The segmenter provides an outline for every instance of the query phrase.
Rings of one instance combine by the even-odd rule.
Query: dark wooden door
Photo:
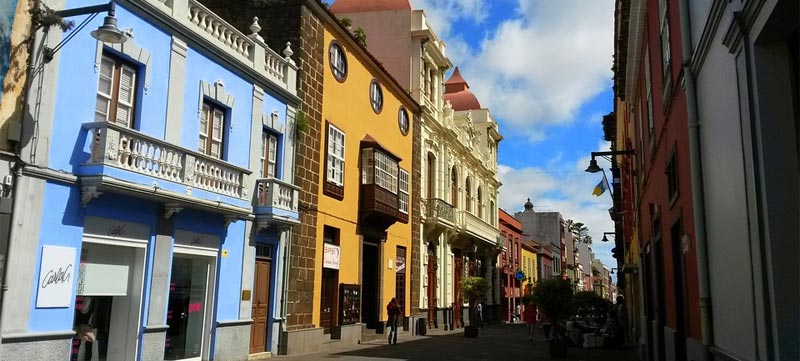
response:
[[[428,263],[427,270],[428,280],[427,284],[428,288],[428,327],[433,329],[434,325],[434,321],[436,304],[436,272],[437,264],[436,255],[434,251],[429,250],[428,255]]]
[[[323,329],[325,334],[331,334],[331,326],[335,326],[334,322],[336,313],[335,308],[336,297],[337,293],[338,271],[326,268],[323,268],[322,274],[321,297],[321,312],[320,325]]]
[[[262,260],[257,260],[255,264],[255,278],[252,305],[252,317],[253,321],[251,328],[250,353],[258,353],[266,351],[267,326],[269,303],[270,275],[271,266],[270,261]]]
[[[454,269],[453,273],[454,291],[454,303],[453,307],[454,315],[453,314],[454,320],[453,327],[458,328],[463,327],[463,322],[462,313],[463,303],[461,293],[461,287],[460,285],[463,273],[463,259],[460,252],[454,250]]]

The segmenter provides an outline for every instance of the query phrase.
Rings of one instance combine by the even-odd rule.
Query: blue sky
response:
[[[613,110],[612,76],[613,32],[613,0],[410,0],[414,8],[424,10],[433,29],[446,42],[448,55],[458,67],[483,106],[489,108],[505,138],[499,148],[499,175],[502,182],[499,205],[510,213],[521,211],[526,198],[531,197],[536,210],[560,211],[565,218],[586,223],[594,240],[592,247],[597,257],[610,267],[615,263],[610,253],[612,242],[602,244],[602,232],[613,231],[613,225],[607,213],[612,204],[609,192],[597,198],[591,194],[594,187],[603,177],[599,174],[590,174],[583,171],[588,164],[590,151],[608,150],[609,144],[602,139],[601,117]]]
[[[613,242],[601,243],[602,233],[614,230],[607,210],[613,205],[609,192],[597,198],[590,193],[603,176],[599,174],[590,174],[583,171],[588,164],[591,151],[608,150],[609,144],[602,140],[601,117],[613,110],[612,78],[613,30],[614,0],[410,0],[413,8],[425,10],[429,24],[447,46],[447,55],[459,69],[482,105],[489,109],[505,138],[499,146],[499,176],[502,183],[498,204],[511,214],[521,210],[526,198],[531,198],[536,210],[560,211],[564,218],[586,223],[595,242],[592,247],[597,257],[610,267],[615,263],[610,253]],[[599,159],[601,167],[609,168],[609,164]]]

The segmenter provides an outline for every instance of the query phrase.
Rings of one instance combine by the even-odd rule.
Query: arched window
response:
[[[472,212],[471,191],[471,186],[470,177],[466,178],[465,187],[465,208],[468,212]]]
[[[483,219],[483,205],[482,192],[482,188],[479,186],[477,190],[477,201],[478,217],[482,219]]]
[[[491,219],[490,224],[492,225],[496,225],[497,214],[496,213],[494,205],[494,201],[490,201],[490,205],[489,210]]]
[[[428,153],[427,162],[428,162],[427,167],[427,180],[428,186],[427,197],[430,199],[435,198],[436,176],[435,168],[436,164],[436,159],[433,153]]]
[[[451,171],[451,199],[452,205],[455,209],[458,205],[458,201],[457,203],[458,197],[458,179],[457,170],[455,166],[454,166]]]

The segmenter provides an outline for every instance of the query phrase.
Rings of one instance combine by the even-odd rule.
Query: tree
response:
[[[461,289],[464,296],[467,300],[469,304],[469,312],[470,330],[469,331],[465,329],[465,334],[468,337],[475,337],[469,335],[472,334],[477,335],[477,327],[475,321],[476,305],[485,295],[489,288],[489,284],[485,278],[473,276],[464,278],[461,282]]]
[[[575,222],[571,220],[568,220],[568,225],[569,229],[575,236],[578,242],[586,243],[587,244],[591,244],[592,238],[588,233],[589,231],[588,227],[586,227],[584,223],[580,222]]]

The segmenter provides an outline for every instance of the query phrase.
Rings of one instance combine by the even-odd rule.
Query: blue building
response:
[[[65,35],[56,28],[38,30],[32,65],[35,70],[27,95],[27,109],[13,190],[15,198],[2,308],[0,360],[246,360],[249,355],[274,350],[281,319],[286,253],[292,226],[298,225],[298,187],[293,185],[296,91],[296,71],[288,43],[281,56],[264,44],[255,18],[249,36],[241,33],[194,0],[129,0],[116,2],[115,16],[128,41],[119,44],[103,43],[84,30],[65,43],[49,62],[45,57]],[[58,11],[98,4],[87,0],[47,1]],[[88,29],[97,29],[104,15],[89,20]]]

